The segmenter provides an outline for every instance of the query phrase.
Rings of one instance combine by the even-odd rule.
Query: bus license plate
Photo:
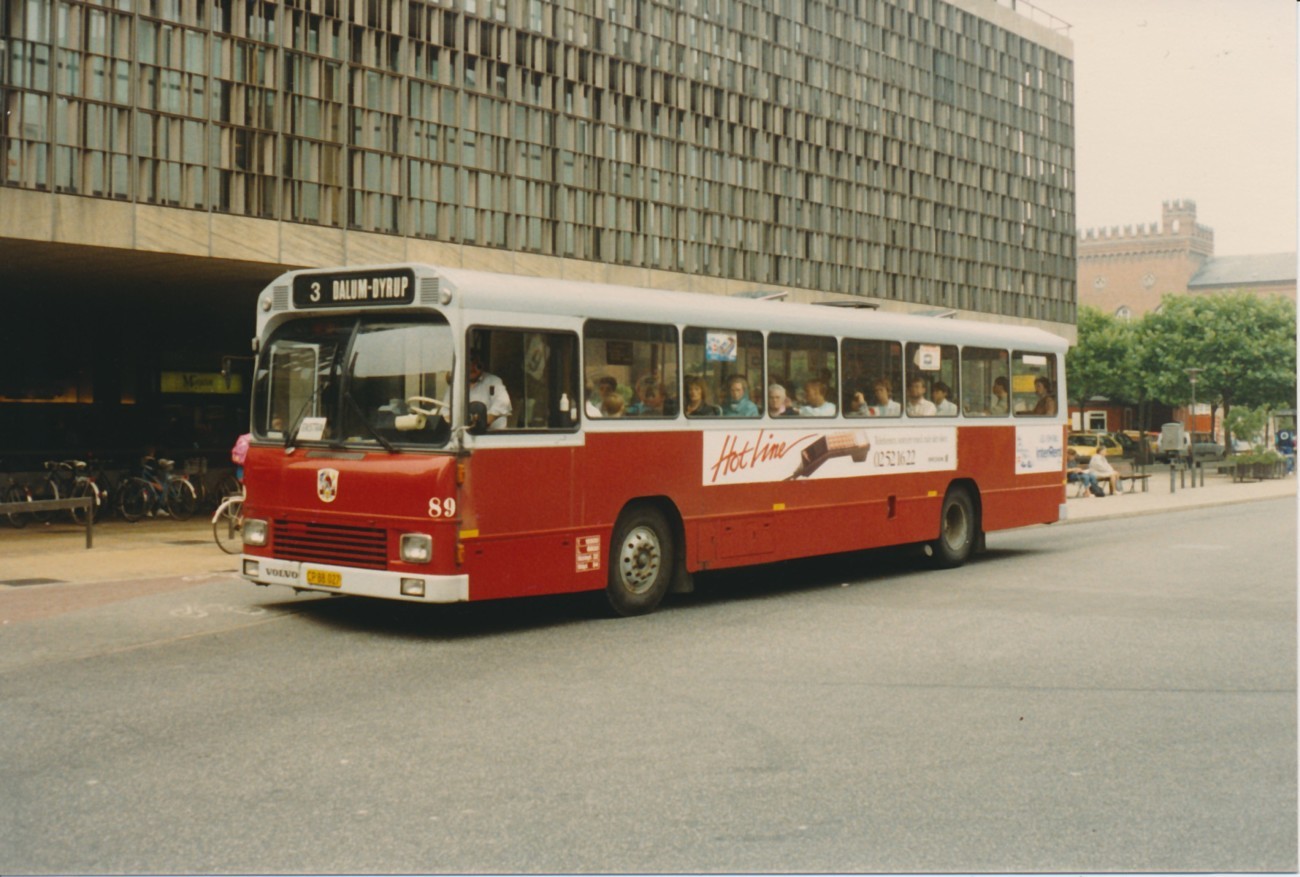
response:
[[[306,569],[306,578],[307,584],[335,588],[339,588],[342,584],[342,573],[333,571]]]

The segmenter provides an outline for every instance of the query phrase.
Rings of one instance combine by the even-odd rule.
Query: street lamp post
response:
[[[1199,375],[1204,369],[1194,367],[1185,369],[1190,381],[1191,391],[1190,426],[1188,432],[1188,455],[1187,464],[1192,470],[1192,485],[1196,486],[1194,463],[1194,446],[1196,407],[1196,386]]]

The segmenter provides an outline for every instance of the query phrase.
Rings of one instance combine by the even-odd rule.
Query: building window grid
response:
[[[274,71],[278,51],[318,50],[365,79],[384,78],[383,96],[349,94],[353,133],[348,162],[355,228],[462,238],[477,243],[874,294],[992,300],[1008,313],[1073,314],[1072,283],[1062,278],[1069,244],[1061,238],[1074,210],[1070,193],[1069,62],[993,27],[980,27],[978,41],[925,20],[946,8],[924,4],[913,12],[875,3],[860,23],[813,1],[781,18],[740,0],[711,22],[661,5],[613,3],[586,16],[557,4],[482,4],[476,14],[413,1],[349,4],[314,1],[307,10],[257,0],[226,0],[213,5],[213,163],[225,192],[265,188],[271,195],[219,196],[216,207],[310,221],[287,192],[297,184],[329,186],[309,171],[315,161],[341,161],[332,122],[291,161],[287,117],[321,116],[295,89],[259,78],[255,62],[225,65],[221,52],[260,41],[264,71]],[[134,109],[183,114],[203,97],[201,28],[208,7],[193,0],[152,0],[134,13],[142,30],[149,14],[157,40],[138,61],[155,60],[154,88],[188,92],[188,100]],[[443,120],[475,135],[455,151],[419,154],[411,142],[434,129],[400,115],[405,92],[418,84],[451,87],[443,101],[472,117],[477,100],[493,100],[488,118],[507,118],[532,109],[527,133],[500,123],[487,135],[475,121]],[[83,10],[81,47],[109,49],[129,38],[130,19],[99,8]],[[40,142],[8,132],[9,182],[40,186],[43,173],[24,151]],[[42,85],[38,56],[44,47],[16,51],[7,39],[7,83]],[[591,145],[571,167],[536,129],[548,127],[574,152],[580,127]],[[953,201],[976,220],[969,235],[943,232]],[[418,188],[402,184],[416,155],[431,162]],[[782,45],[735,31],[762,21]],[[452,190],[440,185],[444,161],[465,170]],[[950,294],[970,278],[997,296]],[[97,96],[113,102],[120,73],[109,73]],[[453,221],[412,226],[413,214],[446,215]],[[650,190],[682,194],[683,199],[667,210]],[[858,151],[885,165],[866,177]],[[765,240],[785,240],[781,252],[753,252]],[[843,123],[816,116],[833,105]],[[744,59],[772,58],[766,73]],[[275,187],[286,184],[283,208],[276,208]],[[874,229],[896,221],[886,242]],[[103,64],[87,51],[80,67]],[[408,14],[411,39],[397,37]],[[557,161],[565,180],[551,179]],[[86,4],[62,3],[72,13]]]
[[[55,7],[51,24],[56,66],[54,70],[51,132],[53,187],[57,191],[126,200],[132,192],[131,92],[131,15],[78,3],[60,2]]]

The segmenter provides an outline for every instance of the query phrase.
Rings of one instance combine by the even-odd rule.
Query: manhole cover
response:
[[[23,586],[62,583],[64,580],[36,577],[38,578],[28,578],[5,580],[0,580],[0,585],[12,586],[16,587]]]

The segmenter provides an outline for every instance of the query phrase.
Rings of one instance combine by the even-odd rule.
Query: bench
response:
[[[90,495],[81,497],[25,501],[21,502],[0,503],[0,516],[15,513],[28,514],[34,512],[64,510],[83,508],[85,513],[86,543],[87,550],[93,547],[93,520],[92,507],[95,500]]]
[[[1136,471],[1132,462],[1126,459],[1114,459],[1107,457],[1118,477],[1114,481],[1097,475],[1097,482],[1105,488],[1110,496],[1115,494],[1114,488],[1116,483],[1121,484],[1121,490],[1127,492],[1135,492],[1139,483],[1143,492],[1148,492],[1150,474]],[[1081,479],[1070,483],[1076,484],[1075,497],[1083,497],[1087,492],[1087,487]],[[1123,482],[1128,482],[1128,487],[1123,486]]]
[[[1142,492],[1149,492],[1149,484],[1150,474],[1137,471],[1130,460],[1119,459],[1111,462],[1117,473],[1119,482],[1128,482],[1126,492],[1134,492],[1137,488],[1138,483],[1140,483]]]

